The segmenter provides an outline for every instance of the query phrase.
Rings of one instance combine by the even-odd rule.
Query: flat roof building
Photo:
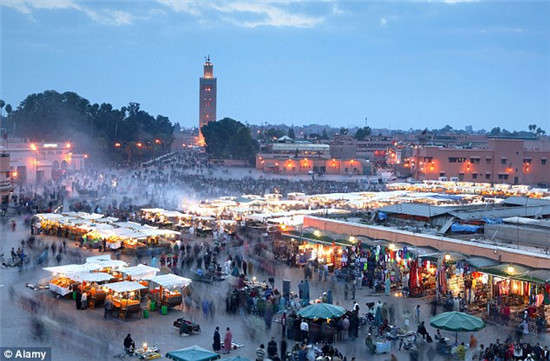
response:
[[[419,180],[438,179],[456,181],[470,181],[474,182],[541,185],[550,185],[550,151],[545,147],[536,148],[531,146],[526,146],[525,140],[519,139],[499,139],[493,138],[488,140],[487,148],[466,149],[429,146],[417,146],[413,151],[413,157],[407,161],[414,177]]]

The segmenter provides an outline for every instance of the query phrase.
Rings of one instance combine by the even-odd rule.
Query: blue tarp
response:
[[[453,223],[451,227],[451,232],[460,233],[476,233],[480,228],[479,226],[466,224],[454,223]]]
[[[379,211],[378,214],[378,220],[382,221],[387,219],[387,214],[384,212]]]

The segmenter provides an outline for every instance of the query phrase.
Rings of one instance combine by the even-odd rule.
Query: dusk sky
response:
[[[440,127],[449,124],[456,127],[527,129],[527,124],[535,123],[550,131],[550,1],[450,1],[228,0],[86,1],[71,0],[0,0],[1,22],[1,82],[0,97],[15,106],[28,94],[45,90],[74,91],[93,102],[109,102],[118,107],[133,101],[152,114],[161,114],[189,128],[198,124],[198,90],[204,56],[211,55],[218,82],[218,118],[229,117],[248,123],[324,124],[349,127],[363,125],[366,116],[371,127],[411,128]]]

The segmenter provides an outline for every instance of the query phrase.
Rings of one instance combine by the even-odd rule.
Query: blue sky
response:
[[[117,1],[41,0],[0,0],[1,22],[1,97],[16,106],[29,93],[52,89],[62,92],[72,90],[94,102],[109,102],[118,107],[133,100],[153,114],[163,114],[185,126],[194,126],[198,121],[198,79],[201,74],[203,57],[210,53],[218,81],[218,118],[228,116],[248,123],[329,124],[335,126],[356,126],[364,124],[365,116],[372,127],[410,128],[441,127],[448,123],[458,129],[470,124],[477,128],[505,127],[509,129],[527,129],[527,124],[536,123],[550,132],[550,1],[449,1],[232,0],[134,0]]]

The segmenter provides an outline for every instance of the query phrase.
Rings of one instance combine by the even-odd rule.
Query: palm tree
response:
[[[4,108],[5,102],[4,100],[0,99],[0,136],[2,132],[2,108]]]
[[[10,118],[9,117],[12,111],[12,107],[11,104],[7,104],[5,107],[5,110],[7,114],[6,118]],[[13,121],[13,132],[15,132],[15,121]],[[7,124],[9,124],[8,122]]]

